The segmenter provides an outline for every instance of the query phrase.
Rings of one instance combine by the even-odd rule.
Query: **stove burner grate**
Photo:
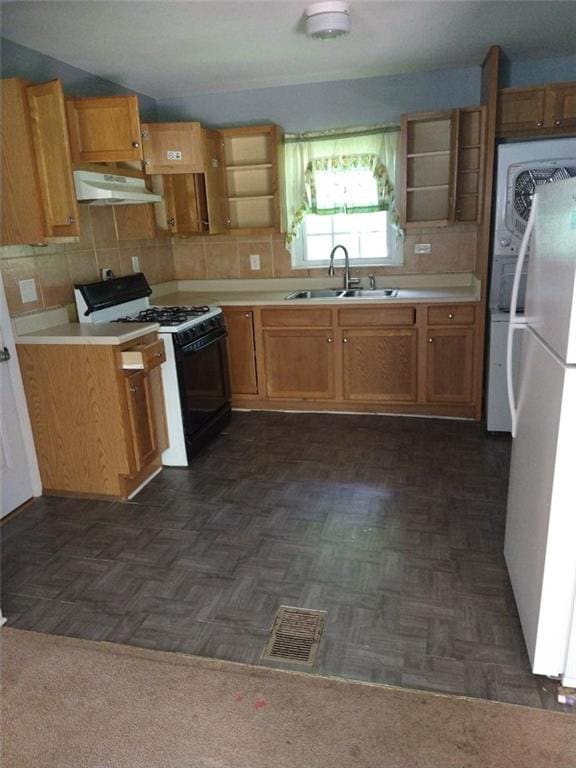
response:
[[[196,306],[192,307],[180,306],[169,306],[165,307],[153,307],[143,310],[136,315],[117,318],[115,322],[137,323],[150,322],[156,322],[163,326],[176,326],[186,322],[192,318],[200,317],[208,313],[211,309],[207,306]]]

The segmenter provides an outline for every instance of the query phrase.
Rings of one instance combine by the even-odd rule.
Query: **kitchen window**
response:
[[[314,134],[309,137],[287,138],[286,161],[287,245],[292,255],[292,267],[297,268],[322,268],[328,265],[330,252],[335,245],[344,245],[348,251],[351,263],[360,266],[389,266],[402,264],[402,235],[395,206],[394,180],[398,132],[396,127],[343,134]],[[336,265],[343,260],[339,250],[336,260]]]

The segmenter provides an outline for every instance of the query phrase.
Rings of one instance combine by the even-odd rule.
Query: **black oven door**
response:
[[[219,328],[203,337],[175,350],[184,430],[188,453],[194,454],[225,426],[230,420],[230,402],[231,398],[226,341],[227,334],[225,328]]]

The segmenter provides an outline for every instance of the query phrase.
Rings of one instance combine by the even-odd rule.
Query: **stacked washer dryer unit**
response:
[[[510,303],[513,283],[519,249],[529,216],[533,194],[539,185],[551,183],[576,176],[576,137],[502,144],[498,147],[497,158],[496,201],[494,209],[492,263],[489,299],[489,341],[486,415],[488,432],[511,432],[511,423],[507,394],[506,371],[506,361]],[[526,286],[527,260],[521,278],[518,305],[518,310],[523,311]],[[514,347],[514,373],[516,374],[521,352],[520,333]]]

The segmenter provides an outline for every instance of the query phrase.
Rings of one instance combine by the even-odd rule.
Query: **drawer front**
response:
[[[432,306],[428,308],[428,325],[472,325],[475,321],[475,306],[469,306],[457,305],[451,306],[444,305],[440,306]]]
[[[262,312],[262,327],[332,327],[332,313],[330,309],[318,308],[314,308],[304,309],[264,309]]]
[[[353,327],[380,326],[407,326],[414,325],[415,321],[415,307],[401,307],[371,308],[349,308],[338,311],[339,326]]]
[[[160,338],[152,343],[146,344],[136,345],[121,352],[122,365],[122,369],[150,370],[164,363],[166,359],[164,343]]]

